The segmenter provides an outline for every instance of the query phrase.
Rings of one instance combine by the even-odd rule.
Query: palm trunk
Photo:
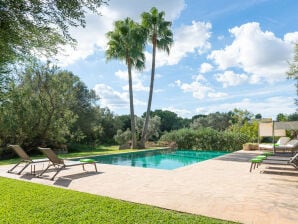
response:
[[[144,146],[145,146],[145,142],[147,141],[148,123],[149,125],[151,107],[152,102],[153,90],[154,86],[155,68],[156,47],[156,39],[157,38],[153,37],[153,49],[152,60],[151,77],[149,95],[147,109],[145,121],[142,133],[141,141],[141,145]]]
[[[130,108],[131,124],[132,142],[131,148],[134,149],[135,149],[137,145],[136,143],[135,126],[134,106],[133,101],[133,97],[132,82],[131,65],[129,58],[128,60],[128,70],[129,86],[129,90],[130,104]]]

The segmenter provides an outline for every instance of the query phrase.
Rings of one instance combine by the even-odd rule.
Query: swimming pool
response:
[[[185,166],[217,157],[228,153],[229,152],[217,151],[203,151],[185,150],[163,149],[158,150],[154,150],[138,152],[127,153],[108,155],[89,157],[95,160],[100,163],[107,164],[119,165],[128,166],[161,169],[170,170]]]

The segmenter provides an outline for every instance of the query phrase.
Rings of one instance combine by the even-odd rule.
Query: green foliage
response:
[[[171,111],[165,110],[159,110],[159,109],[152,112],[152,110],[150,114],[151,117],[156,116],[160,117],[161,121],[160,130],[162,132],[168,131],[167,132],[185,127],[189,124],[189,120],[188,119],[184,119],[180,117],[175,113]],[[143,116],[146,116],[146,113],[144,113]]]
[[[153,116],[155,117],[150,118],[148,128],[147,135],[147,139],[154,140],[158,139],[160,132],[160,128],[159,130],[160,124],[160,118],[157,116]],[[121,131],[123,130],[119,129],[114,137],[115,141],[119,144],[121,145],[127,143],[131,138],[131,132],[128,128],[126,131]],[[145,118],[135,117],[136,123],[136,136],[137,140],[140,140],[144,122]]]
[[[21,181],[3,178],[0,178],[0,192],[2,199],[0,203],[0,223],[50,223],[106,223],[110,224],[115,223],[202,223],[218,224],[223,223],[232,223],[234,222],[225,221],[211,218],[172,211],[150,206],[127,202],[114,199],[75,191],[52,187]]]
[[[75,103],[74,85],[78,82],[78,78],[69,72],[63,71],[59,71],[56,67],[52,67],[48,65],[39,65],[35,63],[33,65],[26,68],[25,71],[19,74],[19,80],[15,80],[10,83],[11,89],[6,95],[6,99],[3,103],[0,112],[0,138],[3,144],[14,143],[30,145],[38,144],[49,141],[53,143],[58,142],[65,142],[65,138],[70,132],[69,127],[76,121],[77,116],[71,109]]]
[[[288,120],[287,115],[280,113],[279,113],[276,118],[277,121],[287,121]]]
[[[253,118],[253,114],[250,112],[249,111],[235,108],[231,113],[230,111],[230,115],[232,119],[231,122],[233,124],[237,124],[241,125],[250,120]]]
[[[243,125],[235,124],[230,126],[229,129],[231,132],[235,133],[239,133],[247,136],[249,142],[257,142],[258,140],[258,122],[256,121],[254,121],[250,123],[249,122],[245,122]]]
[[[125,144],[129,142],[130,139],[131,141],[132,136],[130,135],[132,135],[130,130],[128,128],[127,130],[123,132],[123,131],[119,129],[118,131],[117,129],[117,133],[114,137],[115,141],[120,145],[121,145]]]
[[[298,113],[288,114],[289,115],[285,114],[283,114],[281,113],[277,115],[276,120],[279,121],[298,121]]]
[[[121,130],[124,131],[130,128],[131,124],[130,115],[119,115],[121,116],[116,116],[115,118],[120,125]]]
[[[298,113],[292,113],[294,114],[289,114],[288,117],[288,121],[298,121]]]
[[[194,129],[207,128],[207,127],[212,128],[219,131],[222,131],[229,127],[232,119],[229,114],[216,112],[217,113],[212,113],[205,116],[201,116],[193,120],[193,121],[190,125],[190,127]]]
[[[145,139],[149,140],[154,140],[158,139],[160,132],[161,119],[157,116],[152,116],[154,117],[150,117],[148,125],[148,129],[146,133],[146,137]],[[137,139],[140,140],[141,138],[142,131],[144,126],[145,119],[144,118],[136,117],[136,127]]]
[[[8,72],[8,65],[17,61],[18,60],[23,60],[36,52],[47,55],[56,53],[60,44],[70,43],[74,45],[75,41],[69,34],[69,26],[85,26],[85,15],[86,9],[96,12],[99,7],[103,4],[103,0],[70,0],[66,1],[56,0],[51,1],[31,0],[10,0],[8,1],[0,1],[0,73]]]
[[[161,141],[176,142],[179,148],[189,149],[212,150],[225,151],[238,150],[242,148],[242,144],[248,141],[248,136],[242,133],[224,132],[217,131],[213,129],[209,128],[202,128],[197,130],[189,129],[182,129],[164,134],[160,139]]]

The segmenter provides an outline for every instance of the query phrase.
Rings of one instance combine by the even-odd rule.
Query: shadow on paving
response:
[[[260,173],[265,174],[271,174],[275,175],[288,176],[297,176],[298,178],[298,172],[294,172],[280,171],[269,170],[265,170]]]
[[[249,153],[237,152],[233,152],[235,153],[230,153],[223,156],[221,156],[214,159],[217,160],[228,161],[241,162],[249,162],[249,160],[257,156],[257,155],[261,155],[258,153]]]
[[[55,181],[54,185],[62,186],[64,187],[68,187],[73,180],[82,178],[96,175],[105,173],[103,172],[95,172],[91,171],[93,172],[89,172],[74,174],[61,177],[57,177],[59,178]]]

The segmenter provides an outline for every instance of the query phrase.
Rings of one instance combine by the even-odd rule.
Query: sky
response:
[[[295,81],[287,79],[286,73],[294,56],[294,46],[298,39],[298,1],[294,0],[178,0],[110,0],[108,5],[100,8],[101,16],[89,13],[86,17],[86,28],[70,28],[71,35],[76,39],[78,44],[75,49],[67,46],[57,57],[60,67],[71,71],[81,79],[90,89],[94,89],[100,98],[99,105],[103,107],[107,107],[117,115],[129,114],[128,76],[125,62],[116,60],[106,61],[105,52],[107,45],[106,33],[113,30],[113,22],[129,17],[140,23],[140,14],[155,7],[160,11],[164,11],[166,20],[171,21],[174,41],[169,55],[161,51],[157,51],[156,62],[156,73],[152,105],[151,110],[159,109],[172,111],[184,118],[189,118],[198,114],[207,114],[215,112],[227,112],[236,108],[251,111],[254,115],[259,113],[265,118],[275,118],[278,113],[290,114],[296,111],[294,100],[296,96]],[[145,50],[146,60],[146,68],[141,72],[133,71],[133,88],[135,113],[139,116],[146,112],[149,89],[152,47],[148,45]]]

